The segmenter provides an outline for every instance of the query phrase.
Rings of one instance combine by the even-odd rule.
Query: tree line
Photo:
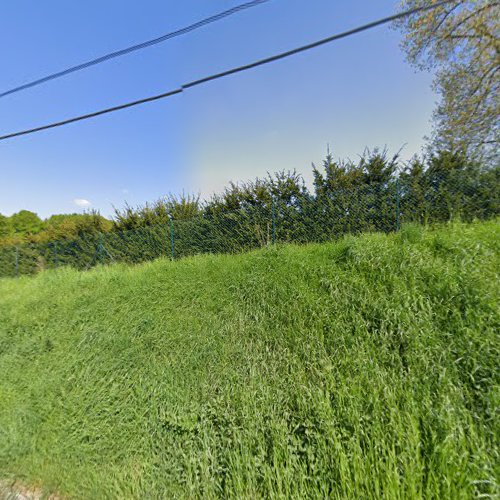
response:
[[[267,217],[274,209],[281,223],[278,230],[284,231],[288,218],[291,223],[308,225],[307,231],[311,232],[313,219],[318,227],[314,230],[320,233],[327,227],[338,233],[356,230],[393,230],[396,225],[409,221],[422,223],[441,222],[457,218],[468,220],[498,216],[500,208],[500,167],[484,166],[460,153],[441,151],[425,157],[416,157],[407,164],[402,166],[398,155],[390,156],[385,149],[365,150],[358,161],[336,160],[329,152],[321,167],[312,166],[313,181],[312,189],[308,188],[301,174],[295,171],[282,171],[248,182],[232,183],[221,192],[205,200],[192,194],[170,195],[151,203],[136,207],[128,206],[115,210],[114,217],[110,220],[93,211],[83,214],[54,215],[44,221],[35,213],[23,210],[9,217],[0,215],[0,245],[7,246],[29,243],[47,243],[60,240],[71,240],[87,236],[134,230],[147,227],[170,224],[171,220],[178,222],[203,218],[209,220],[230,214],[242,216],[260,212]]]
[[[22,210],[8,217],[0,214],[0,246],[6,246],[19,245],[25,243],[43,243],[52,241],[74,239],[90,233],[107,232],[113,230],[113,222],[100,215],[97,211],[93,211],[83,214],[60,214],[54,215],[44,220],[39,217],[36,213],[26,210]]]
[[[498,217],[500,213],[500,168],[490,165],[486,167],[462,154],[442,151],[424,158],[416,158],[402,166],[398,155],[390,156],[383,148],[364,152],[358,161],[335,160],[330,152],[320,167],[312,166],[312,187],[307,186],[302,175],[294,171],[281,171],[249,182],[232,183],[221,192],[204,201],[194,195],[170,195],[155,202],[136,207],[126,206],[116,210],[111,221],[94,212],[84,214],[56,215],[44,221],[31,212],[23,211],[8,218],[2,218],[2,234],[0,248],[0,275],[5,276],[34,273],[44,269],[66,265],[84,270],[100,263],[120,262],[137,263],[165,256],[176,258],[203,253],[233,253],[282,242],[306,243],[327,241],[348,234],[370,231],[390,232],[409,222],[424,224],[440,223],[458,219],[465,221]]]

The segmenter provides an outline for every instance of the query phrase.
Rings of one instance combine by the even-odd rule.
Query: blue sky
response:
[[[428,134],[435,97],[431,89],[431,74],[418,73],[405,62],[399,44],[401,35],[388,27],[382,27],[249,72],[226,78],[166,100],[38,134],[0,142],[0,213],[8,215],[21,209],[30,209],[45,217],[51,214],[82,211],[74,200],[87,200],[105,215],[111,215],[113,207],[152,201],[167,193],[194,192],[206,196],[232,181],[247,180],[279,169],[296,169],[310,179],[310,162],[321,163],[329,142],[336,157],[356,157],[365,147],[386,146],[393,152],[405,144],[404,158],[420,151]],[[47,84],[0,100],[0,135],[161,92],[191,80],[291,48],[393,13],[397,4],[394,0],[275,0],[187,35]],[[0,43],[5,49],[0,56],[0,91],[126,46],[161,35],[243,2],[239,0],[168,0],[87,0],[81,3],[64,0],[19,0],[4,3],[0,20]]]

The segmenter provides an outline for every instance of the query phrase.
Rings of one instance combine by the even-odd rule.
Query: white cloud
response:
[[[91,206],[92,205],[91,202],[85,199],[81,199],[77,198],[78,199],[74,199],[73,201],[75,205],[81,208],[87,208]]]

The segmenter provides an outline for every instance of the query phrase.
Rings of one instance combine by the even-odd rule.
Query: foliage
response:
[[[11,232],[11,227],[9,222],[9,218],[1,214],[0,215],[0,239],[2,238],[6,238]]]
[[[395,228],[397,194],[396,185],[396,173],[398,165],[398,154],[391,158],[386,150],[376,149],[372,151],[366,150],[357,163],[350,160],[344,161],[334,161],[330,152],[323,164],[324,174],[313,165],[315,201],[323,207],[323,220],[319,223],[318,231],[333,224],[335,234],[342,234],[346,232],[357,232],[369,230],[379,230],[388,231]]]
[[[258,178],[253,181],[245,182],[237,184],[232,182],[221,194],[213,195],[204,208],[206,213],[210,215],[233,211],[250,209],[258,207],[270,209],[273,201],[289,206],[294,205],[298,199],[307,195],[307,189],[301,174],[294,171],[281,171],[274,174],[268,174],[264,179]]]
[[[179,197],[170,196],[150,205],[117,211],[113,223],[95,213],[77,216],[55,216],[45,222],[45,230],[32,237],[30,244],[0,247],[0,277],[35,273],[45,269],[66,265],[85,270],[98,264],[124,262],[132,264],[167,256],[178,258],[201,253],[236,253],[276,243],[293,242],[298,243],[323,242],[349,234],[378,231],[387,232],[396,231],[405,223],[432,224],[460,219],[465,221],[494,218],[500,216],[500,168],[486,168],[461,153],[441,151],[424,158],[416,158],[404,167],[399,164],[398,155],[390,156],[386,150],[366,151],[358,161],[335,161],[329,153],[321,170],[313,166],[314,192],[307,189],[301,176],[295,172],[280,172],[252,182],[233,184],[221,194],[202,204],[198,197],[183,195]]]
[[[26,210],[21,210],[21,211],[12,215],[9,219],[9,223],[11,231],[14,235],[33,235],[39,233],[43,228],[43,221],[33,212]]]
[[[151,204],[147,204],[136,208],[126,205],[124,209],[115,209],[114,226],[115,230],[129,230],[161,224],[168,224],[171,219],[182,220],[194,217],[201,212],[201,206],[199,196],[184,194],[177,196],[171,194]]]
[[[350,191],[354,188],[361,185],[378,185],[387,186],[394,181],[394,174],[396,173],[398,165],[398,154],[390,158],[386,149],[382,150],[377,148],[371,151],[367,148],[357,164],[351,160],[343,161],[334,161],[332,153],[328,152],[326,159],[323,164],[324,175],[313,164],[314,182],[315,193],[320,197],[327,196],[340,190]]]
[[[9,217],[5,217],[0,214],[0,246],[22,245],[24,243],[44,243],[52,241],[73,239],[87,235],[109,232],[113,227],[112,222],[100,215],[97,211],[92,210],[84,214],[62,214],[54,215],[43,221],[35,213],[27,211],[22,211]]]
[[[413,220],[423,223],[427,223],[439,220],[450,220],[457,218],[470,221],[475,218],[481,218],[498,215],[500,211],[500,189],[497,181],[500,173],[500,169],[484,169],[477,162],[467,159],[462,153],[452,153],[444,151],[429,156],[426,169],[419,159],[414,159],[404,170],[401,175],[401,181],[403,213],[407,215],[411,213],[415,214]]]
[[[424,69],[436,70],[435,86],[442,98],[435,113],[435,145],[441,149],[464,150],[469,156],[480,157],[494,164],[498,163],[498,156],[500,101],[498,97],[500,88],[500,4],[493,0],[457,0],[438,8],[408,17],[401,25],[407,35],[403,45],[411,62]],[[429,0],[403,0],[403,9],[429,4]]]
[[[447,225],[429,231],[418,225],[404,226],[398,234],[372,234],[319,245],[274,247],[235,256],[201,256],[173,262],[163,259],[139,267],[111,266],[81,274],[68,268],[18,280],[0,280],[0,476],[66,498],[395,498],[421,499],[496,498],[500,494],[498,480],[499,418],[499,341],[499,224],[495,222]]]
[[[43,238],[39,238],[39,241],[51,241],[65,239],[71,239],[87,235],[95,235],[99,233],[106,233],[112,230],[113,226],[112,222],[102,216],[96,210],[92,210],[85,214],[57,215],[51,216],[46,222],[45,233]]]

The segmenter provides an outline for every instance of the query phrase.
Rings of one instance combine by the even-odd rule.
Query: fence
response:
[[[282,199],[268,197],[267,201],[251,200],[240,204],[239,210],[227,212],[209,206],[200,215],[187,219],[169,221],[163,224],[101,234],[88,234],[71,241],[55,241],[47,243],[34,243],[11,247],[0,247],[0,277],[11,277],[34,273],[67,265],[82,270],[100,264],[122,262],[133,264],[164,257],[175,259],[202,253],[237,253],[275,243],[293,242],[297,243],[322,242],[348,234],[372,231],[389,232],[398,230],[402,224],[409,222],[428,224],[459,218],[466,221],[496,217],[500,214],[500,196],[498,184],[492,183],[486,186],[481,181],[435,183],[424,186],[407,181],[398,180],[390,183],[376,183],[314,196],[307,194]]]

